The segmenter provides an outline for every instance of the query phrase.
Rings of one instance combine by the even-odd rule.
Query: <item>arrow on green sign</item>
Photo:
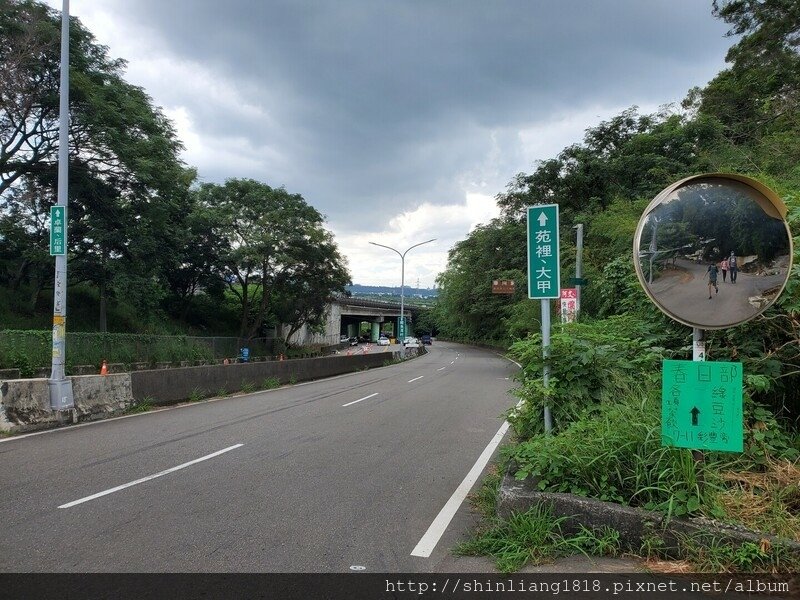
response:
[[[699,415],[701,411],[696,407],[695,407],[689,412],[691,412],[692,418],[692,425],[696,427],[699,423],[698,422],[698,415]]]

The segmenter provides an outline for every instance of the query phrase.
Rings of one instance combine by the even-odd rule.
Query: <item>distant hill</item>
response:
[[[393,287],[383,286],[375,286],[355,284],[344,288],[354,296],[367,295],[380,295],[399,296],[400,292],[400,286]],[[404,288],[404,296],[410,297],[415,296],[430,298],[437,297],[439,291],[435,288],[417,288],[406,286]]]

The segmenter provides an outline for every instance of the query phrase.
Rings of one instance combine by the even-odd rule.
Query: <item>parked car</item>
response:
[[[350,346],[358,346],[359,342],[359,338],[354,336],[354,337],[349,338],[349,342]]]
[[[404,342],[404,346],[407,348],[419,348],[420,346],[420,342],[418,338],[407,338]]]
[[[421,336],[421,340],[423,345],[432,345],[432,338],[429,334],[425,334]]]
[[[381,335],[378,340],[377,344],[380,346],[387,346],[391,345],[389,340],[385,335]]]

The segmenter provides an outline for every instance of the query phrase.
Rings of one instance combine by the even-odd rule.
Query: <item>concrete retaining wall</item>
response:
[[[51,411],[50,404],[48,380],[43,378],[10,380],[0,381],[0,431],[22,432],[49,428],[64,424],[99,419],[121,414],[132,404],[130,374],[124,373],[114,375],[100,376],[96,375],[72,377],[75,408],[67,411]]]
[[[141,371],[130,373],[133,397],[137,402],[146,399],[155,404],[168,404],[187,399],[193,395],[209,396],[237,391],[248,385],[256,389],[263,388],[265,380],[276,379],[282,384],[328,377],[368,368],[378,367],[395,358],[395,354],[380,353],[354,356],[334,356],[318,358],[222,365],[197,366],[178,369]]]
[[[262,390],[266,380],[276,379],[282,384],[323,378],[380,366],[398,357],[393,353],[374,354],[238,364],[201,366],[101,375],[71,376],[75,408],[67,411],[51,411],[50,405],[48,379],[44,378],[0,380],[0,431],[17,433],[50,428],[65,424],[100,419],[121,414],[133,405],[146,399],[153,404],[169,404],[185,400],[198,393],[203,396],[239,391],[248,386]]]

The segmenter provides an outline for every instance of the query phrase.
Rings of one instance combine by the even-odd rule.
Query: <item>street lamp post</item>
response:
[[[62,5],[59,122],[59,141],[57,191],[57,204],[51,212],[51,252],[55,257],[54,302],[52,340],[52,352],[51,375],[48,383],[51,409],[57,411],[72,409],[74,405],[72,382],[65,375],[67,296],[67,227],[69,138],[68,134],[69,112],[69,0],[63,0]],[[60,232],[53,224],[53,214],[64,216]],[[62,236],[63,243],[54,248],[53,238],[56,232]]]
[[[393,251],[401,257],[401,288],[400,299],[401,303],[400,310],[400,317],[401,321],[405,326],[404,303],[404,264],[405,256],[411,249],[434,241],[437,239],[435,238],[413,245],[408,248],[402,253],[396,249],[391,247],[373,242],[369,242],[370,244],[382,247]],[[401,341],[401,357],[405,358],[405,347],[402,343],[402,338]],[[405,327],[402,333],[405,334]]]

